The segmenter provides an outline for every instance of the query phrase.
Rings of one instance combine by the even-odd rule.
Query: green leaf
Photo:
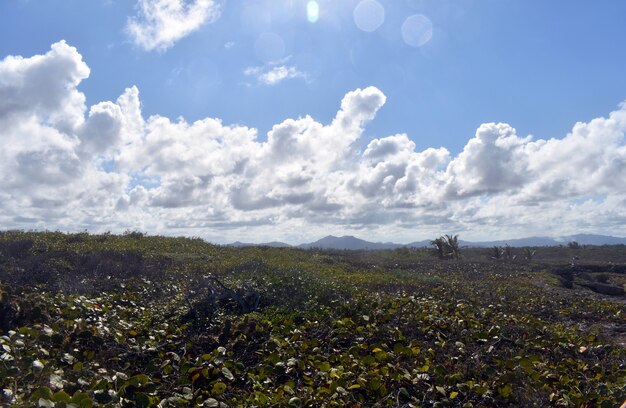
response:
[[[512,387],[508,384],[498,389],[498,393],[501,397],[506,398],[508,398],[512,393]]]
[[[527,358],[523,358],[519,360],[519,365],[526,370],[531,369],[533,368],[533,364],[531,360]]]
[[[293,407],[300,407],[302,404],[301,399],[297,397],[292,397],[291,399],[290,397],[288,404]]]
[[[382,350],[380,351],[375,353],[375,359],[378,361],[384,361],[388,359],[389,359],[389,355],[386,351],[382,351]]]
[[[41,387],[32,392],[30,399],[32,401],[38,401],[39,399],[52,400],[52,396],[53,394],[50,388],[48,387]]]
[[[52,400],[55,402],[63,402],[70,403],[72,399],[70,395],[65,392],[64,390],[60,390],[53,395]]]
[[[38,403],[38,407],[51,408],[52,408],[55,406],[54,402],[48,399],[43,398],[39,398]]]
[[[226,390],[227,387],[226,384],[220,381],[217,381],[213,386],[211,391],[213,395],[219,395],[223,394]]]
[[[212,398],[209,398],[205,400],[202,405],[205,407],[214,408],[219,407],[219,403],[216,399]]]
[[[481,396],[487,393],[488,391],[489,390],[485,387],[479,386],[477,387],[475,387],[474,390],[477,394]]]
[[[143,385],[142,384],[141,390],[145,393],[149,394],[153,393],[157,390],[159,386],[157,383],[150,382]]]
[[[321,363],[320,363],[318,367],[319,370],[321,371],[328,372],[331,368],[331,364],[325,361]]]
[[[52,388],[58,389],[63,388],[63,381],[61,377],[59,375],[55,374],[51,374],[49,380],[49,382]]]
[[[144,374],[138,374],[130,378],[129,382],[136,386],[150,382],[150,377]]]
[[[90,398],[88,394],[84,392],[78,391],[76,391],[73,395],[71,401],[73,403],[79,403],[82,401],[86,400],[90,400]]]
[[[226,379],[230,380],[230,381],[234,380],[234,377],[232,373],[228,368],[224,367],[222,369],[222,373]]]
[[[44,364],[39,360],[34,360],[31,365],[32,368],[34,372],[39,372],[44,369]]]
[[[146,395],[142,393],[136,393],[133,399],[137,407],[149,407],[150,405],[150,398]]]
[[[373,378],[373,379],[369,381],[369,386],[370,390],[376,391],[377,390],[381,387],[381,380],[378,378]]]

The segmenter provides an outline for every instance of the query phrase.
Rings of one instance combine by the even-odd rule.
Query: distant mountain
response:
[[[512,247],[533,247],[556,246],[563,244],[563,242],[560,242],[552,238],[546,237],[530,237],[526,238],[505,240],[488,241],[480,242],[460,241],[461,246],[470,247],[484,247],[503,246],[508,245]],[[566,243],[570,241],[565,241]]]
[[[517,239],[504,240],[481,242],[471,242],[461,241],[461,246],[476,247],[488,247],[509,245],[512,247],[540,247],[566,245],[570,242],[576,241],[579,245],[626,245],[626,238],[622,238],[610,236],[589,234],[575,234],[577,235],[566,236],[557,238],[543,237],[533,237]]]
[[[423,240],[421,241],[417,241],[406,244],[406,247],[418,248],[431,247],[431,240]]]
[[[384,249],[394,249],[404,246],[400,244],[388,243],[376,243],[367,241],[351,236],[346,236],[338,237],[329,235],[317,241],[310,243],[302,244],[297,247],[307,249],[313,248],[328,249],[339,249],[360,250],[367,249],[371,250]]]
[[[574,235],[556,238],[544,237],[531,237],[518,239],[487,241],[476,242],[459,240],[461,247],[489,248],[495,246],[503,246],[508,245],[512,247],[540,247],[565,245],[570,242],[575,241],[582,245],[626,245],[626,238],[622,238],[610,236],[589,234],[578,234]],[[307,249],[315,248],[326,249],[370,250],[393,249],[404,247],[422,248],[431,246],[431,240],[425,240],[412,242],[406,245],[388,242],[384,243],[378,242],[372,242],[360,239],[353,236],[346,236],[338,237],[330,235],[317,241],[309,243],[305,243],[297,246],[298,248]],[[236,247],[256,246],[281,247],[291,247],[291,245],[281,242],[274,241],[272,242],[255,244],[236,241],[226,245]]]
[[[503,246],[508,245],[512,247],[537,246],[557,246],[562,243],[550,238],[542,237],[532,237],[528,238],[506,240],[475,242],[462,240],[458,240],[461,247],[484,248],[489,248],[495,246]],[[410,243],[405,246],[409,247],[418,248],[431,247],[431,240],[424,240]]]
[[[576,241],[578,243],[582,245],[626,245],[626,238],[591,234],[578,234],[562,238],[564,242],[559,242],[559,244],[567,243],[572,241]]]
[[[275,241],[271,241],[273,242],[270,242],[259,244],[259,246],[263,246],[279,248],[284,248],[291,247],[291,245],[283,242]]]
[[[292,246],[286,243],[275,241],[264,243],[244,243],[239,241],[235,241],[235,242],[228,244],[227,245],[227,246],[238,247],[243,247],[256,246],[263,247],[263,246],[267,247],[282,248],[290,247]]]

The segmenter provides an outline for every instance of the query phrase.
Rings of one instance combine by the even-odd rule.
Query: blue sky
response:
[[[626,36],[626,3],[619,1],[587,2],[491,1],[280,0],[240,1],[183,0],[95,1],[61,0],[53,2],[18,0],[0,2],[0,58],[5,58],[0,93],[10,105],[24,103],[20,126],[5,126],[4,145],[17,141],[30,117],[43,135],[51,129],[59,133],[55,143],[41,135],[39,151],[10,149],[5,159],[18,165],[0,171],[21,171],[19,158],[28,152],[49,164],[39,171],[62,172],[49,153],[65,145],[76,158],[75,179],[61,185],[66,204],[53,196],[59,192],[39,190],[40,183],[3,186],[8,203],[0,211],[5,227],[98,230],[141,229],[154,233],[199,235],[215,241],[280,239],[295,242],[316,238],[324,232],[351,233],[366,238],[407,242],[441,232],[457,232],[468,238],[494,238],[586,232],[624,234],[624,189],[608,179],[620,177],[624,171],[624,133],[621,104],[626,98],[626,55],[621,44]],[[38,110],[42,95],[17,100],[26,94],[8,78],[27,78],[37,54],[68,63],[66,75],[52,68],[44,80],[59,83],[78,100],[71,129],[49,118],[68,114],[60,104],[48,112]],[[108,198],[90,207],[88,194],[72,184],[90,184]],[[292,118],[291,143],[267,133]],[[346,128],[331,125],[340,112],[352,112],[359,122]],[[582,169],[557,167],[558,160],[590,165],[575,183],[570,173]],[[197,149],[233,171],[219,171],[192,154]],[[90,108],[108,101],[106,119],[90,121]],[[89,151],[85,130],[106,140]],[[16,116],[0,103],[0,121],[15,121]],[[220,119],[220,126],[196,127],[192,124],[211,118]],[[120,101],[120,94],[137,101],[138,113]],[[565,209],[571,212],[561,226],[550,222]],[[151,146],[159,130],[174,139]],[[184,164],[164,163],[170,155],[185,157]],[[22,65],[7,63],[9,56],[23,56]],[[590,222],[581,212],[596,214],[597,222]],[[376,147],[386,146],[385,155],[373,154]],[[322,137],[315,132],[321,125],[329,135]],[[44,196],[55,205],[40,206]],[[407,44],[407,35],[422,44]],[[54,103],[68,102],[61,93]],[[577,121],[587,126],[575,131]],[[557,160],[556,153],[571,152]],[[259,174],[274,169],[259,181]]]

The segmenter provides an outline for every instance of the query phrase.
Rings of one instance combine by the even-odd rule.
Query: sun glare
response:
[[[362,0],[355,8],[353,14],[355,25],[361,30],[367,32],[372,32],[376,30],[384,23],[385,17],[385,9],[377,0]]]
[[[408,17],[404,22],[401,28],[403,40],[409,45],[415,47],[421,47],[431,40],[433,33],[433,25],[429,18],[421,14],[417,14]]]
[[[307,18],[309,22],[314,23],[318,21],[319,17],[319,4],[315,1],[309,1],[307,4]]]

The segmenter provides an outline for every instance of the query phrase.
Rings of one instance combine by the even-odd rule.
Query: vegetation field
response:
[[[8,231],[0,234],[0,406],[87,407],[236,407],[240,406],[381,407],[461,406],[466,407],[552,406],[577,407],[619,407],[626,399],[626,251],[624,247],[582,247],[507,249],[461,249],[460,259],[437,259],[431,250],[331,251],[255,247],[235,248],[211,245],[199,239],[146,236],[137,232],[98,235]]]

